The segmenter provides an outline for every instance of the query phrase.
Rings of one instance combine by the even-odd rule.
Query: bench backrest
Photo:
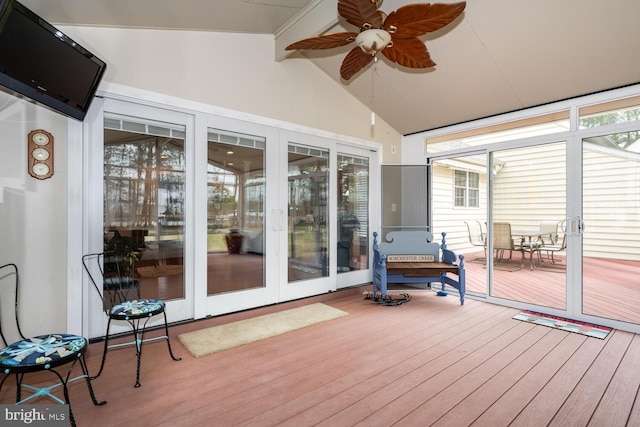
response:
[[[391,231],[386,236],[386,241],[376,245],[376,238],[374,234],[374,251],[378,251],[382,255],[396,255],[400,256],[425,255],[433,255],[432,261],[439,262],[440,256],[440,244],[433,242],[433,233],[426,231]],[[427,259],[422,260],[427,262]],[[407,261],[411,261],[409,258]]]

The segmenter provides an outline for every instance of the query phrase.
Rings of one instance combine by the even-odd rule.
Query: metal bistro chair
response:
[[[0,335],[5,346],[0,352],[0,369],[4,376],[0,382],[0,390],[10,375],[15,375],[17,387],[16,404],[22,404],[40,396],[46,396],[61,404],[69,404],[69,416],[71,425],[76,426],[69,399],[68,384],[76,380],[84,378],[86,382],[92,402],[96,405],[104,405],[106,401],[98,402],[95,397],[84,356],[88,347],[88,341],[84,337],[70,334],[60,333],[40,335],[26,339],[20,328],[18,308],[19,300],[19,286],[18,267],[13,263],[0,266],[0,280],[9,277],[11,272],[4,274],[3,271],[13,269],[15,277],[15,299],[14,303],[15,313],[15,327],[21,339],[9,345],[0,321]],[[60,382],[44,387],[35,387],[23,383],[24,374],[46,371],[53,373]],[[71,373],[77,361],[81,367],[83,375],[71,378]],[[64,401],[52,393],[52,389],[62,386]],[[34,391],[31,395],[22,399],[22,388]],[[66,376],[55,369],[69,366]]]
[[[99,371],[92,379],[99,377],[103,370],[108,349],[131,345],[135,345],[137,358],[136,377],[135,387],[140,387],[140,368],[142,347],[143,343],[162,339],[166,340],[170,356],[175,361],[182,360],[174,355],[171,346],[165,309],[165,301],[147,298],[127,299],[122,298],[124,294],[120,292],[114,294],[121,299],[115,300],[113,305],[105,303],[103,295],[105,291],[110,290],[106,282],[113,277],[105,273],[104,264],[105,256],[109,259],[110,253],[95,253],[82,256],[82,262],[91,282],[103,300],[103,308],[108,318],[103,355]],[[132,329],[134,341],[109,346],[111,321],[123,321],[128,322]],[[144,339],[149,320],[153,317],[160,314],[164,315],[164,335]],[[125,271],[120,267],[117,271]],[[129,283],[126,279],[121,283]]]
[[[123,257],[112,255],[106,252],[103,261],[103,279],[104,291],[103,298],[108,301],[108,306],[112,307],[120,302],[132,299],[140,299],[140,281],[133,276],[130,270],[134,270],[133,264],[126,262]],[[134,294],[133,298],[129,297],[132,292]]]

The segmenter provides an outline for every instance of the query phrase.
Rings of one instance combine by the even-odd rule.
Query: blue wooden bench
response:
[[[459,291],[461,305],[464,304],[465,282],[464,255],[460,255],[456,259],[456,254],[446,248],[445,232],[442,232],[442,245],[433,242],[433,234],[427,231],[392,231],[387,234],[386,242],[378,243],[378,232],[373,233],[374,238],[373,247],[374,252],[373,267],[373,294],[380,293],[383,300],[387,297],[387,283],[427,283],[438,282],[442,284],[440,295],[446,295],[445,285],[449,285]],[[448,276],[448,274],[456,275],[457,279]]]

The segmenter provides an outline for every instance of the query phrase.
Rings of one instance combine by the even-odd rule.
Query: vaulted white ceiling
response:
[[[501,0],[468,0],[465,12],[449,26],[422,37],[437,65],[424,71],[399,67],[382,57],[348,81],[341,80],[339,70],[343,57],[354,45],[324,51],[284,52],[284,47],[294,41],[326,32],[356,31],[355,27],[338,18],[336,0],[21,0],[23,4],[50,22],[62,25],[87,25],[141,28],[163,28],[270,34],[277,38],[274,59],[286,61],[287,55],[304,55],[400,133],[407,134],[507,112],[640,82],[640,58],[638,54],[640,39],[640,2],[636,0],[547,0],[527,1]],[[388,13],[404,5],[421,2],[416,0],[384,0],[380,9]]]

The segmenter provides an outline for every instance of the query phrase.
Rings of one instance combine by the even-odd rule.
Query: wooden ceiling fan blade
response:
[[[464,10],[466,6],[466,2],[461,2],[452,4],[412,4],[401,7],[396,11],[389,14],[384,24],[386,29],[394,25],[397,29],[394,35],[398,38],[407,38],[419,36],[442,28],[450,23],[458,17]]]
[[[383,55],[390,60],[402,66],[410,68],[428,68],[437,65],[431,59],[425,44],[420,40],[416,38],[406,39],[397,39],[393,38],[393,45],[382,50]]]
[[[358,33],[352,32],[343,32],[339,33],[335,33],[317,36],[312,37],[295,42],[286,47],[285,50],[295,50],[318,49],[328,49],[346,45],[354,41]]]
[[[360,28],[366,23],[370,24],[374,28],[380,28],[383,22],[381,14],[377,11],[378,7],[372,0],[338,0],[338,12],[347,22]]]
[[[355,47],[347,54],[341,66],[340,72],[342,79],[348,80],[373,60],[374,58],[373,56],[362,51],[359,47]]]

